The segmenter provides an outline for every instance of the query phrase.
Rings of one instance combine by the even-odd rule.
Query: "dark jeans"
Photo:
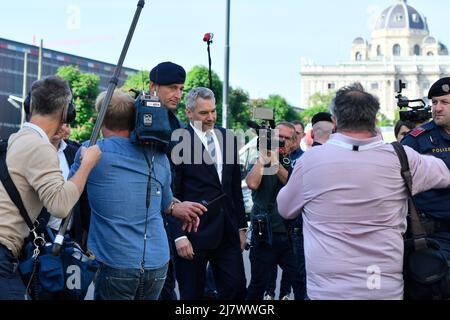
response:
[[[279,296],[280,299],[285,296],[289,295],[291,293],[292,283],[291,279],[288,277],[286,272],[282,272],[280,283],[280,287]],[[278,265],[276,265],[273,269],[269,282],[266,289],[266,293],[264,294],[268,294],[275,298],[276,281],[278,276]]]
[[[267,284],[269,283],[274,266],[279,265],[281,268],[292,281],[293,289],[296,299],[303,299],[304,295],[300,290],[301,282],[300,274],[299,274],[291,242],[286,233],[274,233],[272,237],[272,245],[262,242],[258,243],[250,249],[251,273],[251,279],[247,294],[247,300],[262,300]]]
[[[298,284],[298,293],[295,299],[298,300],[304,300],[304,297],[306,297],[306,273],[305,266],[304,245],[304,241],[303,236],[301,232],[295,232],[291,234],[291,240],[297,268],[299,273],[300,278],[300,282]]]
[[[18,261],[6,247],[0,244],[0,300],[25,300],[26,289],[24,285],[18,272]]]
[[[146,269],[142,274],[140,269],[118,269],[102,264],[98,270],[97,277],[95,284],[95,289],[94,296],[95,300],[157,300],[163,287],[167,272],[168,264],[158,269]]]

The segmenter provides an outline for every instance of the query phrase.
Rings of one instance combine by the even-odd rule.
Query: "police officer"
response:
[[[433,121],[418,127],[413,130],[402,140],[402,144],[407,145],[422,154],[432,155],[443,160],[450,170],[450,76],[439,80],[432,86],[427,97],[432,100],[432,113]],[[428,233],[433,238],[437,240],[446,254],[448,260],[450,260],[450,186],[445,189],[435,189],[424,192],[415,196],[415,200],[417,207],[426,215],[426,221],[425,225]]]
[[[177,64],[168,61],[160,63],[151,70],[149,75],[150,81],[150,92],[158,97],[163,105],[169,110],[169,119],[172,131],[185,127],[184,123],[176,116],[176,111],[179,103],[180,103],[184,88],[186,73],[183,67]],[[175,291],[175,267],[172,259],[174,251],[173,244],[173,240],[167,226],[167,222],[165,220],[166,230],[169,240],[169,244],[171,251],[171,257],[165,283],[160,296],[160,300],[178,300]],[[170,161],[171,151],[176,144],[176,141],[171,141],[167,150],[167,155]],[[171,166],[172,180],[174,177],[173,165],[171,161]]]

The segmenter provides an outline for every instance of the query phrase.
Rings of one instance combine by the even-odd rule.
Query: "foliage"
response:
[[[329,93],[323,94],[319,92],[317,92],[310,97],[308,101],[308,105],[311,107],[315,107],[320,106],[327,109],[328,110],[331,103],[334,97],[335,93],[334,91],[330,91]]]
[[[333,90],[328,93],[324,94],[317,92],[310,97],[308,102],[309,108],[300,113],[300,118],[306,127],[306,125],[311,122],[313,116],[320,112],[329,112],[329,107],[335,94]]]
[[[149,85],[150,81],[149,76],[149,71],[144,70],[137,73],[130,75],[129,75],[124,84],[121,88],[122,91],[127,92],[131,89],[133,89],[139,91],[146,91],[146,93],[149,89]]]
[[[299,119],[299,115],[293,108],[286,100],[286,99],[279,95],[273,94],[268,97],[268,99],[258,99],[252,101],[253,106],[258,108],[263,107],[270,108],[274,110],[274,117],[276,123],[284,121],[293,121]]]
[[[300,118],[302,122],[305,126],[311,122],[313,116],[318,113],[323,112],[329,112],[329,111],[328,107],[327,107],[319,105],[318,106],[314,106],[305,110],[304,111],[300,113]]]
[[[72,139],[81,142],[89,139],[95,124],[96,117],[95,106],[95,100],[98,94],[99,77],[94,74],[84,73],[79,70],[77,66],[66,66],[58,68],[57,74],[68,81],[71,87],[77,112],[75,121],[71,124],[72,129],[70,137]]]
[[[377,118],[377,126],[380,127],[391,127],[395,125],[395,120],[392,120],[387,117],[387,116],[382,113],[378,113]]]
[[[247,92],[240,88],[230,88],[229,97],[229,110],[230,116],[228,122],[230,128],[237,129],[247,129],[247,122],[251,117],[251,108],[249,96]]]

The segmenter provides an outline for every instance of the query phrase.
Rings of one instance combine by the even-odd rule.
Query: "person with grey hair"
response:
[[[302,214],[303,222],[304,247],[307,276],[307,296],[313,300],[328,300],[403,299],[404,288],[403,277],[403,261],[404,247],[402,234],[406,231],[407,202],[408,194],[401,172],[400,162],[392,145],[384,143],[375,126],[379,103],[375,97],[365,91],[359,83],[341,89],[336,93],[331,110],[337,126],[337,133],[332,135],[325,145],[310,150],[300,158],[288,183],[280,192],[277,199],[279,212],[285,219],[292,219]],[[450,173],[443,160],[420,155],[409,147],[405,147],[412,176],[413,194],[436,187],[442,188],[450,185]]]
[[[204,294],[206,266],[210,262],[219,300],[239,300],[245,298],[246,284],[242,252],[246,245],[246,219],[241,186],[241,180],[236,138],[231,132],[215,126],[217,116],[214,93],[208,88],[199,87],[191,90],[186,97],[186,113],[191,121],[184,133],[183,139],[173,150],[180,149],[182,161],[174,161],[175,174],[173,188],[174,196],[182,201],[186,200],[204,203],[208,210],[200,219],[200,224],[197,233],[183,231],[177,221],[169,220],[171,234],[174,236],[177,253],[175,259],[175,270],[182,300],[197,300],[202,298]]]
[[[83,157],[80,163],[80,170],[67,181],[63,178],[58,159],[57,151],[50,141],[57,133],[67,120],[67,114],[72,96],[68,82],[58,76],[49,76],[33,83],[31,93],[31,114],[30,121],[23,124],[22,128],[16,133],[10,136],[6,157],[6,166],[10,176],[19,193],[30,219],[34,224],[44,205],[54,217],[63,218],[67,216],[79,198],[84,188],[88,176],[102,154],[96,145],[82,150]],[[18,272],[18,261],[24,240],[30,232],[26,223],[19,210],[11,199],[2,183],[0,187],[0,300],[19,300],[24,299],[26,291]]]

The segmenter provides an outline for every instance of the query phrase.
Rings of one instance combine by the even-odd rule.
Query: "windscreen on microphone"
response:
[[[212,33],[205,33],[204,38],[203,36],[203,41],[206,42],[211,42],[213,38],[214,34]]]

